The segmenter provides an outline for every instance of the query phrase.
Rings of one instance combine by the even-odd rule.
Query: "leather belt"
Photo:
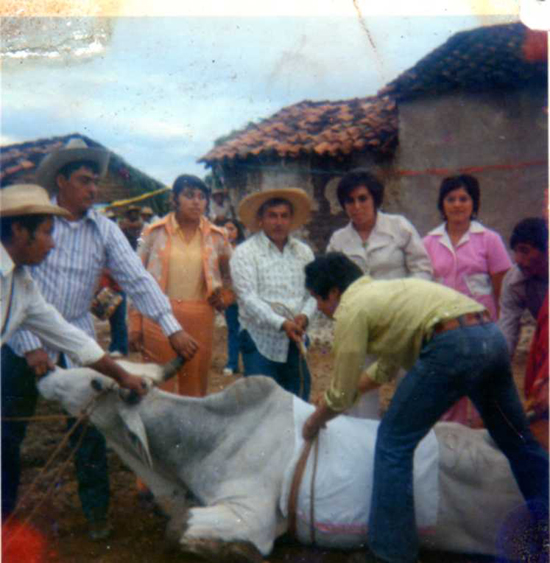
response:
[[[458,317],[437,323],[434,327],[433,331],[433,335],[456,329],[461,327],[478,325],[493,322],[487,310],[482,312],[470,313],[466,313]]]

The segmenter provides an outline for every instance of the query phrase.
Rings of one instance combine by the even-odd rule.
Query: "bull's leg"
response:
[[[169,527],[172,540],[176,539],[179,530],[179,536],[177,540],[181,549],[195,553],[211,561],[226,561],[220,557],[221,552],[228,561],[251,562],[262,561],[261,553],[266,554],[271,551],[275,537],[276,519],[276,512],[272,503],[269,511],[261,511],[262,502],[254,499],[240,499],[244,502],[232,504],[219,504],[208,507],[195,507],[190,509],[185,516],[170,523]]]
[[[207,538],[189,538],[185,536],[179,540],[180,550],[185,554],[191,554],[199,557],[211,563],[262,563],[263,559],[259,551],[251,542],[245,541],[237,541],[229,542],[217,539]]]

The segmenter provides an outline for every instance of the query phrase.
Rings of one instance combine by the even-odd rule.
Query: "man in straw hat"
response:
[[[311,200],[302,189],[290,188],[252,193],[243,200],[239,207],[240,220],[254,235],[236,248],[230,263],[232,278],[238,299],[241,328],[239,342],[243,360],[245,376],[259,374],[271,376],[285,389],[307,400],[310,388],[310,375],[305,362],[300,354],[307,325],[316,309],[316,303],[305,289],[304,266],[313,259],[313,253],[307,245],[289,235],[309,220]]]
[[[117,226],[103,215],[92,209],[98,190],[98,181],[107,171],[109,153],[102,149],[88,147],[83,140],[78,138],[69,140],[66,146],[45,156],[37,170],[37,182],[55,195],[54,202],[68,212],[66,217],[55,216],[53,236],[56,246],[41,264],[32,268],[32,275],[45,299],[56,307],[69,322],[93,337],[94,328],[90,307],[102,271],[107,268],[131,299],[138,310],[158,323],[168,337],[175,352],[187,359],[191,358],[197,349],[197,344],[191,336],[184,332],[172,313],[169,302]],[[77,476],[79,481],[79,493],[85,515],[90,524],[90,535],[98,540],[109,535],[107,516],[109,500],[109,486],[105,439],[93,426],[86,433],[76,455]],[[43,374],[48,368],[50,361],[58,359],[58,355],[35,335],[27,331],[18,331],[9,342],[9,369],[14,372]],[[74,365],[70,357],[62,357],[60,361],[70,367]],[[77,442],[78,438],[76,431],[72,436]]]
[[[30,330],[49,346],[67,354],[80,364],[89,366],[116,380],[119,384],[142,395],[146,390],[140,378],[131,375],[113,361],[92,338],[65,320],[53,305],[47,303],[24,266],[35,266],[42,262],[54,246],[52,234],[55,216],[68,217],[69,213],[65,209],[51,204],[46,190],[36,185],[13,185],[0,191],[1,242],[0,246],[1,320],[2,366],[2,518],[6,518],[15,508],[20,474],[19,450],[28,422],[8,419],[32,416],[38,396],[33,373],[12,370],[8,358],[11,353],[3,343],[19,328]],[[54,367],[50,361],[48,368]]]
[[[145,206],[141,208],[140,215],[143,225],[144,228],[156,221],[158,218],[154,213],[151,207]]]

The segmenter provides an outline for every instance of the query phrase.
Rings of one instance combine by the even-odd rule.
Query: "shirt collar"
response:
[[[280,252],[276,245],[269,239],[263,230],[260,230],[258,233],[259,239],[264,247],[267,249],[275,250]],[[287,242],[283,248],[283,253],[286,248],[291,251],[295,248],[295,240],[290,234],[287,241]]]
[[[476,234],[484,232],[487,230],[480,222],[476,221],[471,221],[467,233],[476,233]],[[447,234],[446,228],[446,224],[445,222],[434,228],[427,234],[431,235],[442,236]]]
[[[2,244],[0,242],[0,274],[2,277],[6,277],[12,273],[15,269],[15,265],[9,254]]]
[[[92,208],[90,208],[80,220],[90,220],[97,224],[100,217],[104,217],[100,213]],[[59,207],[57,196],[53,196],[51,199],[51,203]],[[56,219],[61,219],[69,223],[75,223],[70,221],[63,217],[56,216]]]
[[[387,214],[378,210],[376,216],[376,221],[373,230],[379,233],[393,234],[392,227]]]

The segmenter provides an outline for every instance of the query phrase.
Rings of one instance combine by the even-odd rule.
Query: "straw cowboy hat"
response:
[[[45,189],[35,184],[16,184],[0,190],[0,217],[11,217],[15,216],[40,214],[57,215],[66,217],[70,217],[70,213],[64,209],[51,203],[49,195]]]
[[[238,214],[241,222],[253,233],[261,229],[257,215],[260,208],[267,201],[274,198],[287,200],[292,205],[293,211],[293,215],[291,225],[291,230],[295,230],[302,226],[309,220],[311,207],[311,200],[304,190],[297,188],[282,188],[252,193],[245,197],[241,202],[238,209]]]
[[[146,206],[142,208],[141,209],[141,215],[148,215],[153,216],[154,214],[153,210],[150,207]]]
[[[57,191],[56,178],[60,169],[68,163],[79,161],[91,161],[96,163],[99,169],[99,175],[101,179],[104,176],[107,170],[110,153],[104,149],[94,148],[89,148],[85,141],[79,138],[74,138],[69,140],[64,147],[48,154],[40,163],[37,169],[36,174],[37,183],[49,190],[51,192]]]

